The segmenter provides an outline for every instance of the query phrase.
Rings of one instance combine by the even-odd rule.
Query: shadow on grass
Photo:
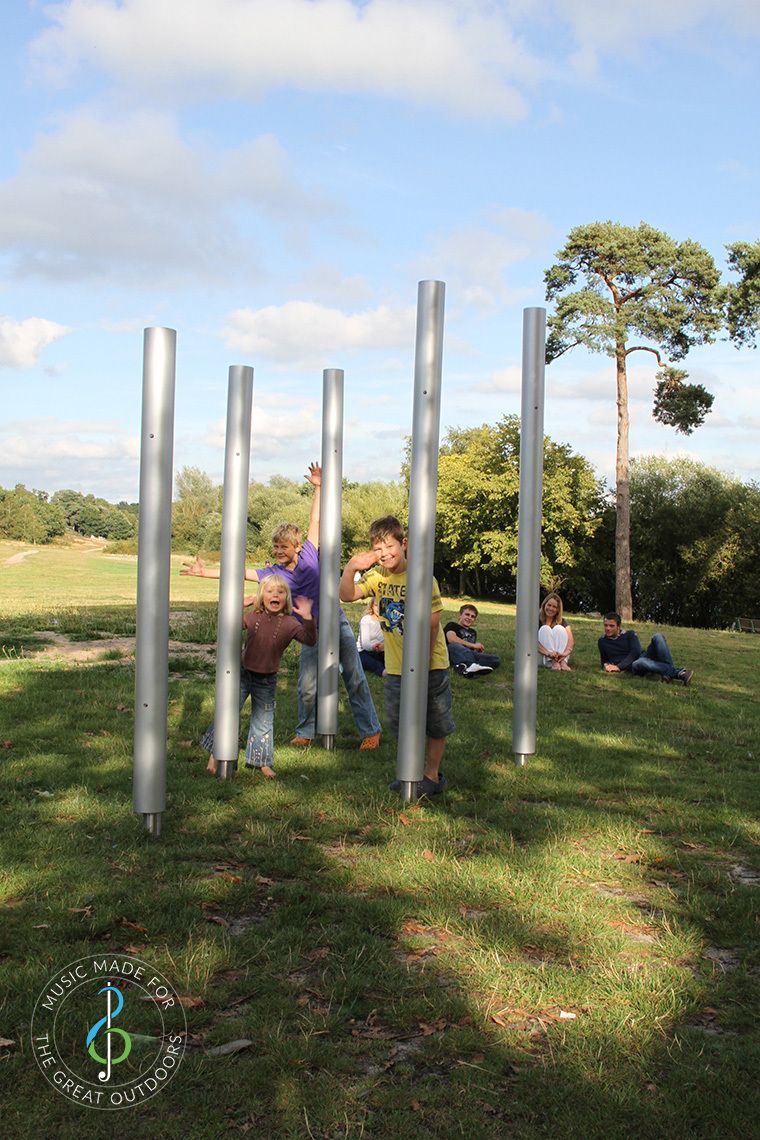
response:
[[[151,840],[131,813],[132,669],[116,666],[20,665],[4,676],[2,798],[6,825],[0,833],[0,858],[6,884],[1,968],[6,996],[0,1033],[18,1042],[5,1059],[14,1097],[6,1116],[11,1135],[103,1136],[101,1114],[68,1104],[43,1085],[29,1048],[28,1025],[36,996],[50,974],[93,948],[141,955],[174,978],[181,992],[203,1002],[187,1010],[191,1044],[179,1076],[162,1097],[121,1119],[134,1135],[214,1137],[228,1131],[268,1136],[569,1135],[700,1136],[754,1134],[757,1058],[757,892],[730,876],[738,862],[753,866],[760,799],[746,755],[749,729],[715,744],[709,701],[663,686],[625,685],[611,702],[608,680],[595,674],[539,678],[539,753],[524,771],[511,766],[509,675],[496,673],[493,684],[454,681],[457,724],[444,764],[453,788],[443,802],[406,808],[383,789],[395,766],[392,741],[373,754],[359,753],[348,730],[335,752],[298,752],[277,742],[278,781],[271,785],[243,771],[227,784],[206,777],[196,740],[212,714],[213,686],[188,674],[170,684],[169,793],[162,840]],[[277,736],[287,741],[295,714],[295,671],[291,655],[278,690]],[[235,1040],[251,1042],[234,1058],[210,1057],[203,1049]]]

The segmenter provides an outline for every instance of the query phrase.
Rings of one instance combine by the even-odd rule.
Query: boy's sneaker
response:
[[[440,772],[438,781],[434,781],[425,776],[416,782],[416,789],[417,797],[426,796],[432,796],[442,793],[448,786],[448,782],[445,776]],[[401,791],[402,781],[397,779],[388,784],[388,788],[392,791]]]
[[[448,787],[448,782],[445,776],[439,772],[439,777],[436,782],[423,775],[422,779],[417,784],[417,794],[418,798],[422,796],[432,796],[440,794]]]
[[[681,669],[677,675],[678,679],[682,682],[684,686],[688,686],[693,676],[693,670],[687,669]]]
[[[464,676],[467,672],[468,666],[464,662],[460,662],[454,666],[454,671],[460,675]]]
[[[381,736],[380,732],[366,737],[362,740],[359,746],[359,750],[373,750],[378,748],[380,744]]]
[[[484,675],[493,672],[492,667],[479,664],[480,663],[473,663],[467,667],[464,675],[470,678],[475,676]]]
[[[295,736],[290,742],[291,747],[292,746],[300,747],[304,748],[310,746],[312,743],[312,739],[300,736]]]

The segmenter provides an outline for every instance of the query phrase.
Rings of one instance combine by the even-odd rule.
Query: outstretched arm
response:
[[[313,485],[313,493],[307,538],[315,547],[319,548],[321,500],[321,488],[322,476],[321,465],[312,462],[309,467],[309,473],[304,478]]]
[[[195,576],[212,579],[220,579],[220,566],[212,569],[208,568],[200,557],[196,555],[196,559],[191,563],[185,563],[180,570],[180,575],[185,576]],[[258,572],[255,570],[250,570],[246,568],[244,574],[244,580],[251,581],[258,581]]]

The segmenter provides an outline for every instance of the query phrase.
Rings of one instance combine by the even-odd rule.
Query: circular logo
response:
[[[31,1036],[34,1055],[44,1077],[61,1095],[76,1103],[106,1110],[117,1110],[140,1105],[164,1089],[178,1069],[184,1053],[187,1032],[185,1014],[177,991],[158,970],[133,956],[108,953],[81,957],[52,976],[39,996],[33,1014]]]

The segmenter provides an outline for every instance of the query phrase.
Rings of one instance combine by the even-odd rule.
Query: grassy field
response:
[[[134,672],[129,654],[105,639],[134,631],[135,562],[88,547],[46,549],[9,563],[27,548],[0,543],[0,939],[0,1037],[4,1136],[98,1138],[123,1128],[136,1137],[458,1137],[744,1137],[760,1135],[760,799],[757,682],[760,638],[726,632],[667,629],[676,663],[696,669],[690,688],[602,674],[596,653],[599,619],[573,618],[577,646],[573,673],[539,675],[538,752],[524,770],[513,766],[511,750],[513,610],[483,604],[478,635],[505,659],[502,669],[482,681],[452,677],[457,727],[443,762],[451,787],[441,801],[404,808],[385,786],[394,773],[395,743],[385,737],[377,754],[362,754],[345,709],[336,751],[287,747],[295,722],[297,656],[289,649],[278,687],[276,781],[260,781],[244,770],[226,784],[207,778],[197,741],[213,711],[213,670],[206,660],[171,658],[168,802],[160,840],[150,839],[130,808]],[[37,997],[50,975],[82,956],[101,951],[136,954],[170,977],[185,1000],[189,1035],[185,1059],[174,1081],[154,1100],[115,1116],[67,1101],[44,1083],[32,1054],[29,1026]],[[216,583],[179,577],[179,559],[172,575],[173,635],[213,641]],[[36,632],[105,638],[94,661],[35,656]],[[380,710],[381,684],[370,683]],[[212,1051],[236,1042],[230,1056]]]

